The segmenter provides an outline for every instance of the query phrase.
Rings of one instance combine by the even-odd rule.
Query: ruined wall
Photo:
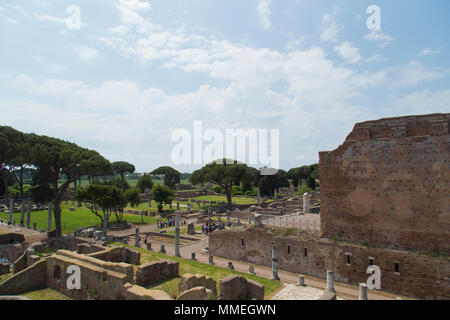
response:
[[[100,299],[106,300],[125,299],[126,293],[123,286],[127,283],[127,275],[102,268],[80,260],[56,254],[49,257],[46,264],[47,282],[47,286],[59,291],[66,295],[76,299],[88,300],[93,299],[97,300]],[[67,288],[67,280],[70,275],[66,272],[67,268],[72,265],[77,265],[80,269],[81,275],[81,290],[73,290]]]
[[[433,115],[404,117],[357,123],[342,146],[331,152],[320,152],[320,187],[322,236],[362,243],[378,244],[384,246],[429,250],[438,250],[450,254],[450,136],[448,130],[450,114],[437,114]]]
[[[45,285],[46,281],[46,259],[39,261],[32,266],[28,268],[23,270],[11,277],[1,283],[0,284],[0,295],[12,295],[19,294],[32,289],[40,287]]]
[[[117,262],[123,262],[138,265],[140,264],[140,253],[134,250],[124,247],[110,247],[112,248],[107,248],[103,251],[96,252],[88,254],[88,256],[96,258],[104,261]]]
[[[66,250],[58,250],[56,253],[59,255],[64,256],[82,261],[102,268],[124,274],[127,276],[126,279],[129,282],[133,282],[134,272],[133,266],[129,264],[122,262],[114,262],[104,261],[87,255],[74,252]]]
[[[209,244],[215,255],[235,260],[247,261],[252,264],[271,266],[271,257],[272,240],[278,244],[278,255],[279,269],[324,278],[327,270],[334,270],[337,281],[348,283],[356,285],[361,282],[366,282],[369,275],[365,272],[371,262],[381,268],[381,290],[408,296],[426,299],[450,299],[450,262],[448,257],[432,257],[408,251],[377,248],[369,248],[351,243],[337,242],[305,235],[305,238],[276,236],[268,229],[261,227],[250,227],[211,233]],[[394,271],[396,262],[398,266],[398,272]],[[348,264],[347,256],[350,255],[350,263]]]
[[[160,261],[155,261],[146,263],[138,267],[136,273],[136,283],[141,286],[147,286],[156,282],[175,277],[178,277],[179,269],[179,264],[177,261],[169,260],[162,260]]]
[[[21,243],[26,240],[22,234],[14,233],[7,233],[5,234],[1,234],[0,237],[0,245],[4,245],[18,243],[16,242]]]

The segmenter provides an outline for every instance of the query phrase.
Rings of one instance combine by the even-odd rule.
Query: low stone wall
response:
[[[106,250],[107,248],[103,246],[96,244],[83,243],[77,245],[77,253],[82,254],[88,254]]]
[[[48,257],[46,266],[47,278],[46,285],[62,293],[75,299],[88,300],[98,300],[102,299],[107,300],[124,299],[126,295],[123,288],[127,282],[127,278],[126,274],[119,273],[115,271],[105,269],[83,261],[69,257],[56,254]],[[68,289],[67,285],[67,280],[69,276],[66,272],[68,267],[76,264],[80,269],[81,275],[80,279],[81,283],[81,290]]]
[[[259,300],[264,300],[264,285],[252,280],[248,280],[242,276],[234,275],[230,275],[220,280],[220,300],[250,300],[254,299]]]
[[[169,260],[163,260],[155,262],[149,262],[139,266],[136,272],[136,282],[138,285],[145,286],[167,279],[175,277],[178,277],[179,269],[179,263],[175,261]]]
[[[92,253],[87,255],[104,261],[117,262],[123,262],[138,265],[140,264],[140,253],[131,249],[124,247],[114,247],[110,248],[105,249],[107,250]]]
[[[381,290],[401,295],[431,300],[450,299],[450,258],[443,256],[436,257],[412,251],[370,247],[350,243],[340,242],[302,233],[303,238],[278,236],[273,233],[279,228],[268,228],[251,226],[211,233],[209,240],[209,248],[218,248],[214,251],[215,255],[233,260],[244,261],[253,264],[272,266],[272,241],[278,244],[278,268],[282,270],[324,278],[327,270],[334,270],[336,281],[357,285],[361,282],[365,283],[370,275],[365,272],[371,263],[380,267],[381,273]]]
[[[187,290],[197,287],[204,287],[210,290],[214,293],[214,296],[217,296],[217,288],[216,281],[212,278],[211,277],[200,274],[192,275],[194,274],[183,274],[180,279],[179,288],[178,292],[182,293]]]
[[[5,234],[1,234],[0,237],[0,245],[4,245],[17,243],[21,243],[25,241],[25,239],[23,235],[22,234],[12,233],[9,233]]]
[[[56,253],[60,255],[79,260],[102,268],[124,274],[127,276],[126,279],[129,282],[133,282],[134,270],[132,265],[122,262],[111,262],[105,261],[86,255],[66,250],[58,250]]]
[[[49,247],[51,247],[59,249],[63,249],[73,251],[77,251],[77,246],[80,244],[88,242],[86,241],[88,240],[76,237],[74,237],[68,236],[66,237],[53,238],[49,240]]]
[[[46,259],[42,259],[44,260],[39,261],[32,266],[23,270],[9,278],[0,284],[0,295],[12,295],[19,294],[26,291],[45,285],[46,279]]]
[[[7,274],[10,272],[10,264],[8,263],[0,263],[0,275]]]
[[[177,300],[186,300],[190,301],[201,300],[215,300],[216,296],[213,291],[204,287],[195,287],[185,291],[179,296],[178,296]]]
[[[19,255],[22,249],[22,245],[18,243],[14,244],[0,245],[0,257],[8,260],[12,262],[16,261],[20,256]]]
[[[142,287],[136,285],[132,285],[129,283],[127,283],[124,288],[125,288],[126,292],[125,300],[172,300],[172,299],[166,292],[159,290],[149,290]]]

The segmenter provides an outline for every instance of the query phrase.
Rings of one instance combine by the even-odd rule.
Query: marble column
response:
[[[272,279],[275,280],[280,280],[279,276],[278,275],[278,249],[275,243],[276,242],[272,242]]]
[[[139,247],[138,248],[140,247],[140,239],[139,228],[136,228],[135,231],[135,247]]]
[[[180,254],[180,214],[178,211],[175,215],[175,256],[177,257],[181,257]]]
[[[367,284],[364,283],[360,283],[359,286],[359,295],[358,300],[368,300],[368,289]]]
[[[20,226],[23,227],[25,226],[25,208],[24,201],[22,201],[21,207],[21,211]]]
[[[11,224],[13,220],[14,203],[14,200],[12,199],[10,200],[9,215],[9,224]]]
[[[326,287],[326,291],[333,292],[335,292],[334,283],[334,271],[330,270],[327,270],[327,276],[326,281],[327,279]]]

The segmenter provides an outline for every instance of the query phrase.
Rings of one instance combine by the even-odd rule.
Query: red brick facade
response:
[[[437,250],[448,254],[450,250],[450,145],[449,125],[450,114],[433,114],[429,115],[394,118],[358,123],[342,145],[332,152],[320,152],[321,227],[323,236],[352,242],[373,244],[395,248],[403,248],[425,250]]]

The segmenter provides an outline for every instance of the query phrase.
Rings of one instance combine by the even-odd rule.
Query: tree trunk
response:
[[[20,170],[20,182],[19,180],[20,188],[20,193],[22,197],[23,195],[23,172],[24,170],[23,165]]]
[[[230,207],[232,206],[232,197],[231,190],[227,189],[225,189],[227,200],[229,208]]]
[[[8,199],[8,184],[7,179],[5,176],[4,178],[5,194],[5,199]]]
[[[60,237],[62,236],[61,219],[61,206],[60,208],[61,201],[58,195],[54,200],[54,215],[56,231],[56,237]]]

